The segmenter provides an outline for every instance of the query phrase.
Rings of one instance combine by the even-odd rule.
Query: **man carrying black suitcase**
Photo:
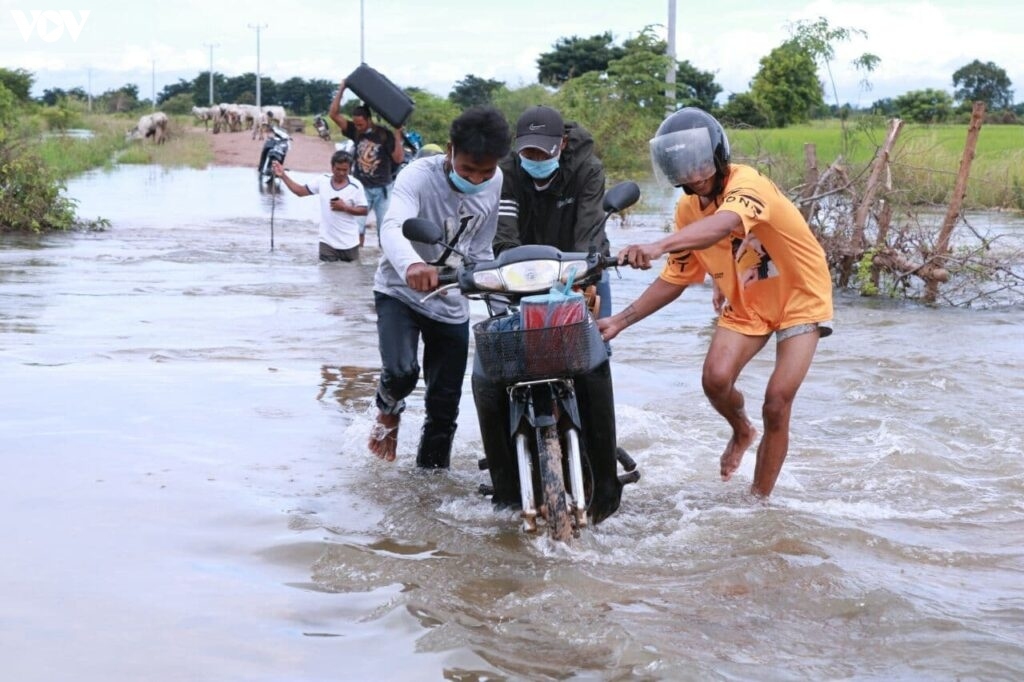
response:
[[[355,166],[353,174],[363,185],[369,209],[375,216],[378,234],[388,207],[395,167],[404,161],[405,149],[397,140],[402,136],[402,128],[398,127],[394,132],[387,128],[372,122],[370,110],[365,105],[354,108],[351,121],[340,112],[340,102],[346,86],[345,79],[342,79],[330,106],[328,114],[345,136],[353,140],[355,147]],[[360,232],[360,247],[365,242],[365,222],[362,222]]]

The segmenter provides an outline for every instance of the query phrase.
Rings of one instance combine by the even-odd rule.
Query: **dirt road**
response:
[[[252,138],[252,131],[212,133],[196,126],[191,132],[208,136],[214,156],[214,165],[227,166],[248,166],[256,169],[264,141]],[[329,171],[329,159],[335,148],[334,143],[345,139],[336,129],[332,129],[332,141],[324,141],[314,134],[292,133],[292,145],[286,156],[285,167],[289,170],[305,172]]]

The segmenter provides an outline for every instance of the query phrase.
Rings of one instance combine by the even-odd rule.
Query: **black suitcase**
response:
[[[390,124],[395,127],[401,127],[412,112],[414,108],[413,100],[403,91],[382,74],[363,62],[345,80],[345,86],[361,98],[369,108],[380,115]]]

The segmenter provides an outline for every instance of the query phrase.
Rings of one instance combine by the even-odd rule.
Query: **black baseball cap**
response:
[[[518,119],[516,128],[515,151],[518,153],[527,148],[535,148],[553,156],[558,152],[564,133],[564,122],[558,111],[548,106],[539,105],[528,108]]]

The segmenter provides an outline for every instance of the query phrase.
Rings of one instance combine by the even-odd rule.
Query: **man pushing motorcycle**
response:
[[[425,416],[416,461],[421,468],[448,468],[468,356],[469,328],[469,301],[457,292],[425,298],[425,294],[438,288],[438,267],[457,265],[459,252],[474,260],[491,260],[502,180],[498,162],[510,150],[510,129],[502,114],[492,107],[473,107],[451,122],[446,154],[414,160],[396,180],[380,230],[382,256],[374,277],[374,294],[382,367],[375,398],[378,414],[367,445],[376,456],[386,461],[396,460],[397,434],[406,397],[411,394],[419,379],[418,346],[422,336]],[[412,243],[401,233],[405,220],[419,217],[430,221],[444,228],[444,241],[439,244]]]
[[[631,305],[597,323],[606,341],[678,298],[687,287],[710,276],[715,286],[714,306],[721,314],[703,366],[702,384],[707,398],[733,429],[720,461],[721,478],[727,482],[738,468],[745,452],[758,436],[745,411],[744,398],[735,386],[741,370],[776,335],[776,364],[766,388],[762,412],[764,434],[758,446],[751,493],[765,498],[771,494],[788,451],[790,417],[795,396],[809,369],[820,338],[831,334],[832,284],[824,252],[799,211],[770,180],[749,166],[730,163],[730,145],[720,122],[702,110],[688,106],[666,117],[650,144],[655,174],[684,192],[675,209],[675,232],[652,243],[630,245],[619,252],[619,261],[644,270],[664,254],[669,255],[659,277]]]

